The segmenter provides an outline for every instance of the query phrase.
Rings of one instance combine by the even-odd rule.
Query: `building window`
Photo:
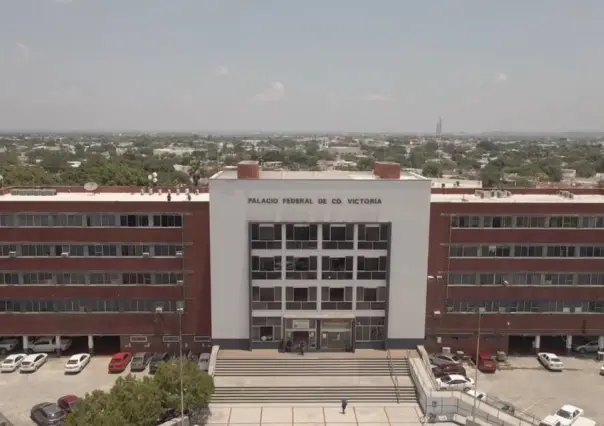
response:
[[[580,246],[579,249],[579,257],[604,257],[604,246]]]
[[[0,214],[0,227],[14,227],[15,225],[14,215],[12,214]]]
[[[512,216],[485,216],[483,219],[483,228],[512,228],[513,224]]]
[[[286,249],[318,249],[318,224],[286,224]]]
[[[515,226],[517,228],[546,228],[546,217],[542,216],[520,216],[515,218],[516,219]]]
[[[154,313],[157,305],[163,306],[163,312],[175,312],[175,302],[170,300],[136,299],[113,299],[109,300],[97,299],[68,299],[46,300],[18,300],[2,299],[0,302],[0,313],[27,313],[32,312],[43,313],[65,313],[84,312],[107,313],[120,313],[124,312],[139,313]]]
[[[529,313],[533,314],[540,313],[548,314],[555,313],[580,313],[584,312],[593,313],[604,313],[604,300],[590,301],[572,301],[567,300],[561,301],[537,300],[454,300],[447,302],[447,311],[450,313],[469,313],[474,314],[481,308],[485,310],[485,313]]]
[[[4,257],[8,257],[17,254],[17,246],[13,244],[0,244],[0,256]]]
[[[150,223],[149,214],[128,214],[126,215],[120,215],[120,227],[149,227]]]
[[[116,273],[100,272],[94,272],[90,274],[90,285],[117,285],[121,284],[121,277],[119,273],[115,272]]]
[[[353,256],[341,257],[336,257],[322,256],[322,279],[327,280],[353,280],[353,266],[354,260]]]
[[[0,273],[0,285],[15,285],[20,283],[19,280],[19,273],[9,272],[4,272]]]
[[[183,253],[183,249],[182,245],[164,244],[153,245],[153,256],[158,257],[174,257],[178,256]],[[143,253],[149,251],[149,246],[143,244],[138,252],[143,251]]]
[[[352,250],[354,247],[354,224],[331,224],[327,223],[322,225],[322,235],[323,239],[322,244],[322,249],[347,250]]]
[[[389,234],[389,224],[358,224],[358,249],[363,250],[388,250]]]
[[[154,274],[154,284],[159,285],[168,285],[183,284],[183,273],[179,272],[162,272]]]
[[[281,324],[281,317],[252,317],[252,341],[256,342],[279,341],[282,339]]]
[[[548,228],[577,228],[579,224],[579,218],[576,216],[552,216],[548,218]]]
[[[568,257],[575,257],[575,246],[559,245],[550,245],[546,247],[546,257],[561,257],[563,258]]]
[[[251,275],[253,280],[280,280],[282,277],[282,260],[281,256],[273,256],[269,257],[253,256],[251,260],[251,268],[252,270]]]
[[[179,214],[159,214],[157,215],[153,215],[153,219],[152,226],[155,227],[164,227],[181,228],[183,225],[183,216]]]
[[[317,256],[303,257],[286,256],[286,263],[287,267],[286,274],[286,279],[295,280],[317,280]]]
[[[317,287],[286,287],[286,310],[316,310],[317,292]]]
[[[479,250],[479,246],[471,245],[451,245],[449,248],[449,257],[478,257]]]
[[[94,245],[88,245],[88,256],[101,257],[117,257],[117,253],[118,249],[116,244],[98,244]]]
[[[387,290],[385,286],[373,288],[363,287],[357,287],[356,290],[357,299],[356,302],[356,310],[385,310],[386,306],[386,298]]]
[[[260,287],[254,286],[252,289],[252,310],[282,310],[282,291],[281,287]]]
[[[574,278],[574,274],[570,273],[548,273],[544,275],[544,285],[566,286],[573,285],[575,280]]]
[[[321,287],[321,310],[352,310],[353,291],[353,287]]]
[[[260,223],[255,223],[250,225],[251,235],[251,249],[275,249],[280,250],[282,247],[282,225],[280,224],[266,223],[268,224]]]
[[[477,281],[476,279],[477,273],[450,273],[448,280],[448,285],[476,285]]]
[[[385,321],[384,317],[357,317],[355,331],[356,337],[356,341],[361,342],[383,341],[385,338]]]
[[[125,285],[148,285],[152,284],[151,273],[145,273],[141,272],[135,273],[129,272],[131,273],[122,273],[122,283]]]
[[[53,274],[49,272],[33,272],[29,273],[23,273],[23,284],[28,285],[49,285],[53,284]]]
[[[585,228],[604,228],[604,216],[586,216],[582,218],[582,227]]]
[[[357,279],[362,280],[386,280],[387,262],[387,256],[374,257],[370,257],[358,256],[357,261]]]
[[[525,245],[515,245],[514,248],[514,257],[544,257],[544,250],[543,246]]]
[[[505,245],[482,245],[481,248],[481,257],[508,257],[512,256],[512,247]]]
[[[451,221],[451,226],[454,228],[480,228],[480,216],[452,216]]]
[[[78,272],[60,272],[56,274],[56,283],[59,285],[86,285],[86,274]]]
[[[86,227],[116,227],[117,223],[116,214],[88,214],[86,217]]]

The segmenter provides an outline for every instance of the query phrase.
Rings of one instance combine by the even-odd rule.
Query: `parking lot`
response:
[[[80,373],[76,375],[64,375],[64,365],[68,357],[50,359],[36,373],[24,374],[17,372],[0,374],[0,411],[17,426],[27,426],[33,424],[29,418],[29,413],[32,406],[41,402],[54,402],[62,396],[69,394],[81,396],[96,389],[109,390],[120,375],[114,374],[108,374],[107,369],[110,357],[99,357],[93,358],[88,366]],[[128,375],[129,369],[121,375]],[[136,373],[141,376],[147,373]]]
[[[582,359],[571,357],[561,357],[565,366],[565,371],[557,373],[548,371],[543,368],[535,357],[510,357],[507,363],[501,365],[502,369],[493,374],[479,374],[476,388],[488,395],[513,404],[517,410],[525,410],[540,418],[553,413],[564,404],[572,404],[585,410],[585,416],[594,420],[599,424],[604,424],[604,411],[602,407],[602,394],[604,390],[604,376],[599,375],[600,364],[593,359]],[[467,369],[468,376],[474,378],[474,369]]]

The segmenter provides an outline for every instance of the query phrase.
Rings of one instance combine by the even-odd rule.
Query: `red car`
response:
[[[75,406],[76,405],[80,398],[74,395],[66,395],[60,398],[59,398],[57,402],[57,406],[62,409],[66,412],[68,413],[72,412]]]
[[[432,372],[436,378],[439,378],[446,375],[455,374],[466,376],[466,370],[462,365],[458,364],[446,364],[439,366],[432,366]]]
[[[478,370],[484,373],[495,373],[497,369],[497,365],[494,360],[492,355],[484,353],[481,353],[473,360]]]
[[[109,373],[121,373],[126,369],[130,362],[132,358],[132,353],[128,352],[121,352],[113,355],[108,366]]]

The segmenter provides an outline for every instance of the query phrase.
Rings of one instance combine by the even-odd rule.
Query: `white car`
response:
[[[569,426],[573,424],[578,418],[584,414],[584,410],[575,406],[566,404],[561,407],[561,408],[557,410],[554,416],[560,422],[561,426]]]
[[[479,400],[484,400],[487,398],[487,394],[485,392],[479,391],[475,389],[469,388],[465,389],[464,388],[464,392],[473,398],[475,398]]]
[[[564,365],[562,361],[556,354],[550,353],[541,352],[537,354],[538,359],[543,366],[548,369],[552,371],[564,371]]]
[[[0,353],[4,354],[8,352],[10,352],[17,348],[18,344],[19,345],[20,341],[19,339],[11,338],[7,338],[3,339],[0,339]]]
[[[19,368],[22,362],[26,358],[27,354],[12,354],[5,358],[0,365],[0,372],[14,372],[18,368]]]
[[[82,371],[89,363],[91,358],[90,354],[85,353],[82,353],[71,356],[65,365],[65,373],[78,373]]]
[[[72,343],[71,339],[65,338],[60,339],[60,346],[56,345],[56,337],[40,337],[28,345],[28,352],[33,353],[50,353],[54,352],[58,349],[62,351],[68,350]]]
[[[604,375],[604,363],[600,368],[600,375]]]
[[[599,344],[598,340],[593,340],[581,345],[573,347],[574,351],[584,354],[587,353],[595,353],[599,351]]]
[[[29,355],[22,360],[20,367],[20,372],[34,372],[38,370],[48,359],[48,354],[44,353],[35,354]]]
[[[463,391],[467,388],[471,388],[474,387],[474,381],[470,378],[461,375],[455,374],[450,375],[446,375],[436,379],[437,385],[439,390],[459,390]]]

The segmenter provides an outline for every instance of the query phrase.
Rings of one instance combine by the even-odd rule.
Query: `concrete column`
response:
[[[572,346],[573,336],[571,335],[567,335],[566,338],[566,347],[567,353],[570,353],[572,350]]]
[[[353,248],[355,251],[358,250],[358,246],[359,230],[359,226],[358,224],[354,224],[354,229],[353,234],[354,238],[353,243]]]
[[[598,339],[598,347],[599,351],[603,351],[604,349],[604,336],[599,336]]]
[[[88,343],[89,353],[92,354],[93,354],[94,350],[94,337],[90,335],[89,337],[88,335]]]
[[[29,336],[23,336],[22,339],[22,345],[24,353],[27,353],[29,344]]]
[[[534,351],[535,353],[539,352],[540,348],[540,335],[536,335],[534,339],[533,346]]]
[[[60,336],[56,336],[55,339],[56,351],[57,355],[61,356],[61,351],[60,347],[61,343],[61,338]]]

